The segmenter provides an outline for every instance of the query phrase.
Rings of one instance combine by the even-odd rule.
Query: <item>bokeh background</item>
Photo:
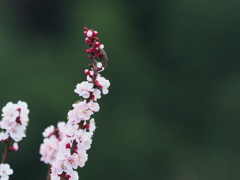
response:
[[[67,112],[71,109],[74,102],[80,98],[73,91],[77,83],[85,80],[84,70],[88,67],[89,60],[85,51],[87,47],[84,41],[83,26],[99,31],[100,42],[104,44],[109,58],[109,67],[101,74],[111,81],[110,93],[99,101],[101,110],[94,115],[97,125],[92,147],[88,152],[89,159],[84,168],[78,169],[80,179],[87,180],[103,179],[112,180],[240,180],[240,65],[240,11],[240,1],[194,0],[165,0],[161,1],[157,0],[142,1],[132,0],[79,1],[47,0],[9,0],[0,2],[0,108],[10,101],[15,103],[19,100],[26,101],[30,109],[30,123],[27,130],[27,137],[19,143],[20,151],[10,153],[7,160],[14,170],[14,174],[9,178],[13,180],[45,180],[48,166],[40,161],[39,147],[43,140],[42,133],[45,128],[60,121],[66,121]],[[5,145],[1,144],[0,149],[2,153]]]

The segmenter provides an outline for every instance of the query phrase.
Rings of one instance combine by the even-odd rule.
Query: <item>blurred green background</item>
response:
[[[109,58],[109,67],[101,74],[111,81],[110,93],[99,100],[101,110],[94,115],[97,125],[92,147],[88,152],[89,159],[84,168],[78,169],[80,179],[87,180],[103,179],[110,180],[227,180],[240,180],[240,172],[240,65],[240,22],[240,1],[194,0],[173,1],[162,0],[139,1],[135,0],[78,1],[74,0],[68,2],[61,0],[9,0],[0,2],[0,108],[10,101],[15,103],[19,100],[27,101],[30,111],[30,123],[27,130],[27,136],[19,143],[20,151],[10,153],[7,161],[14,170],[14,174],[9,178],[13,180],[45,180],[48,166],[40,161],[39,147],[43,140],[42,133],[45,128],[60,121],[66,121],[67,112],[71,109],[74,102],[80,98],[73,91],[77,83],[85,80],[84,69],[88,68],[89,60],[85,51],[87,47],[84,41],[83,26],[99,31],[100,42],[104,44]],[[1,153],[5,144],[1,144]]]

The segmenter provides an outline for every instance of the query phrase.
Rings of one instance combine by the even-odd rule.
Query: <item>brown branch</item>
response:
[[[47,178],[45,179],[50,180],[51,180],[50,173],[51,175],[51,165],[49,165],[48,173],[47,174]]]
[[[94,73],[93,74],[92,83],[95,84],[96,78],[97,80],[98,72],[97,62],[95,58],[93,58],[92,61],[92,68]],[[90,97],[91,99],[91,96]]]
[[[2,154],[2,162],[0,163],[4,164],[6,161],[7,156],[10,150],[10,145],[11,137],[7,137],[9,138],[5,140],[6,146],[4,154]]]
[[[61,179],[59,180],[65,180],[66,172],[63,172],[61,175]]]

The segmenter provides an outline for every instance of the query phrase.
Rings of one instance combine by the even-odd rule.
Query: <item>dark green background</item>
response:
[[[94,115],[97,125],[92,147],[88,152],[89,159],[84,168],[78,169],[81,180],[94,180],[98,179],[117,180],[240,180],[240,61],[240,1],[194,0],[168,0],[163,1],[157,0],[142,1],[132,0],[81,1],[45,0],[2,0],[0,6],[0,108],[10,101],[15,103],[19,100],[27,101],[30,111],[30,121],[27,131],[27,136],[19,143],[20,151],[10,153],[7,161],[14,170],[14,174],[9,178],[13,180],[44,180],[47,172],[47,165],[40,161],[39,147],[42,142],[42,131],[49,125],[55,124],[59,121],[66,121],[67,112],[72,109],[71,105],[80,98],[73,91],[76,85],[87,78],[83,72],[88,66],[89,60],[85,51],[87,47],[84,41],[83,26],[99,31],[100,42],[105,45],[105,49],[109,57],[109,67],[101,74],[111,81],[110,93],[99,100],[101,110]],[[5,145],[1,144],[1,153]]]

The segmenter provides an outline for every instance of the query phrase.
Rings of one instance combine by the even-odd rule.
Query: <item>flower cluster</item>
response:
[[[20,101],[19,100],[17,104],[13,104],[12,102],[7,103],[7,104],[2,110],[2,120],[0,123],[0,128],[6,130],[5,132],[1,132],[0,135],[0,140],[3,141],[9,138],[10,136],[14,141],[19,142],[24,137],[26,137],[25,131],[28,124],[29,119],[28,117],[29,111],[27,105],[27,103]]]
[[[6,143],[6,148],[4,153],[2,156],[2,161],[0,165],[0,172],[1,180],[5,180],[9,179],[9,175],[13,174],[13,171],[8,164],[5,163],[9,151],[17,151],[18,149],[18,142],[22,140],[22,138],[26,137],[25,131],[28,124],[29,118],[28,119],[29,110],[27,104],[27,103],[20,101],[19,100],[17,104],[13,104],[12,102],[7,103],[7,104],[2,110],[2,119],[0,123],[0,128],[6,131],[0,132],[0,141]],[[16,141],[11,145],[10,146],[11,140]]]
[[[58,145],[58,152],[57,152],[55,161],[52,163],[52,167],[51,171],[52,171],[51,179],[57,179],[59,180],[59,178],[64,171],[66,174],[66,177],[70,179],[68,180],[73,180],[78,179],[78,175],[76,171],[73,171],[73,169],[77,169],[79,167],[83,167],[88,158],[87,152],[86,151],[91,148],[92,140],[92,136],[95,129],[95,123],[93,117],[90,121],[89,119],[89,124],[85,123],[84,122],[84,126],[89,128],[81,129],[79,129],[78,124],[78,123],[71,124],[73,123],[68,121],[67,126],[64,133],[65,135]],[[74,141],[76,142],[76,146],[73,151],[72,147],[73,145]]]
[[[100,44],[97,31],[91,30],[84,28],[84,34],[86,34],[86,44],[90,47],[85,51],[91,55],[87,56],[92,60],[91,69],[86,69],[85,72],[87,76],[86,80],[76,85],[74,92],[78,94],[83,99],[77,102],[72,105],[73,109],[68,112],[68,120],[66,123],[62,122],[58,122],[57,128],[50,126],[43,131],[44,141],[40,148],[41,160],[51,165],[51,180],[60,180],[78,180],[78,173],[74,170],[79,167],[83,167],[88,158],[87,150],[91,149],[92,137],[96,128],[94,118],[90,118],[94,113],[99,111],[100,107],[97,100],[101,98],[101,94],[107,94],[111,82],[98,74],[105,69],[102,65],[103,64],[95,59],[99,58],[102,62],[103,53],[101,51],[104,45]]]
[[[40,147],[40,152],[41,156],[42,156],[40,160],[47,164],[53,165],[52,164],[55,160],[59,147],[59,143],[65,135],[66,123],[64,122],[58,122],[57,127],[58,128],[54,128],[54,126],[52,125],[46,128],[45,130],[42,134],[44,138],[44,140]]]

